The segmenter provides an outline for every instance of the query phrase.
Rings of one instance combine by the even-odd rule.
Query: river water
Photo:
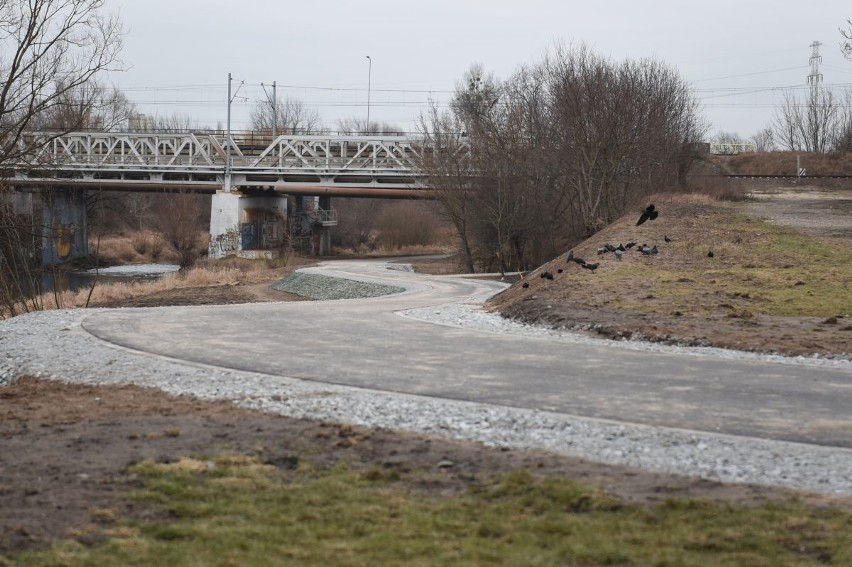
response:
[[[53,291],[77,291],[89,288],[94,284],[99,285],[122,282],[129,283],[154,280],[179,270],[179,266],[172,264],[135,264],[131,265],[115,266],[95,270],[81,271],[71,271],[59,270],[43,272],[40,284],[42,293]]]

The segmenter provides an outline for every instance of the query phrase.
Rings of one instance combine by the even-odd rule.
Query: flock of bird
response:
[[[597,256],[602,257],[611,252],[617,260],[621,261],[625,253],[635,248],[640,253],[644,256],[656,256],[659,252],[659,247],[655,244],[649,247],[646,243],[640,245],[636,242],[629,242],[625,244],[614,245],[607,243],[596,250]],[[573,250],[569,250],[566,259],[567,264],[575,263],[584,269],[593,272],[600,266],[600,260],[596,262],[589,262],[575,255]],[[659,213],[654,204],[649,204],[642,212],[636,224],[638,226],[658,218]],[[554,274],[549,271],[540,272],[540,278],[549,281],[554,281]],[[668,235],[664,235],[664,240],[667,244],[673,241]],[[714,257],[713,251],[709,251],[707,255],[710,259]],[[524,282],[521,287],[528,288],[530,283]],[[562,273],[563,269],[559,268],[556,273]]]

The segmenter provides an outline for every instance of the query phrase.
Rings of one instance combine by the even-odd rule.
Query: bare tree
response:
[[[750,141],[754,144],[756,152],[770,152],[776,150],[775,135],[772,126],[767,126],[758,131],[751,137]]]
[[[839,31],[841,35],[844,39],[840,44],[841,50],[846,58],[852,58],[852,19],[848,18],[846,22],[846,28],[840,28]]]
[[[37,118],[30,128],[43,130],[66,131],[84,129],[90,129],[103,131],[126,130],[130,120],[137,112],[136,105],[130,101],[124,93],[115,87],[106,87],[93,78],[90,82],[79,86],[75,89],[67,91],[59,98],[57,105]]]
[[[207,248],[205,236],[205,223],[209,217],[209,198],[203,195],[187,193],[179,193],[160,199],[157,203],[156,211],[157,227],[165,240],[174,248],[178,255],[181,268],[189,267],[199,258]]]
[[[176,133],[185,132],[187,133],[199,130],[200,126],[196,120],[191,116],[185,114],[175,113],[168,115],[157,115],[149,116],[136,113],[129,121],[129,130],[135,132],[167,132]]]
[[[712,141],[713,143],[722,144],[739,144],[743,143],[743,139],[738,133],[734,132],[719,131],[713,136]]]
[[[343,135],[358,135],[367,132],[374,135],[401,135],[405,133],[403,129],[399,126],[391,123],[385,122],[370,121],[369,126],[364,119],[351,117],[340,119],[336,122],[337,131]]]
[[[420,126],[423,136],[423,146],[421,153],[423,169],[428,172],[430,185],[437,198],[441,202],[444,215],[455,227],[459,240],[459,246],[466,270],[470,273],[475,272],[470,228],[473,216],[473,171],[466,134],[462,133],[463,126],[456,115],[448,111],[440,112],[434,104],[426,116],[421,116]]]
[[[0,40],[4,48],[0,58],[0,164],[19,159],[35,150],[33,143],[44,144],[44,138],[34,143],[25,134],[30,126],[62,106],[69,96],[88,84],[100,73],[117,67],[120,63],[118,56],[122,44],[123,32],[117,16],[105,14],[102,9],[106,0],[5,0],[0,7]],[[57,131],[57,136],[67,132]]]
[[[784,97],[784,104],[777,110],[773,121],[775,134],[781,146],[789,151],[804,151],[818,153],[824,153],[830,150],[832,141],[836,138],[842,123],[842,111],[840,103],[831,91],[823,89],[813,89],[804,102],[788,91]]]
[[[324,129],[321,118],[317,110],[306,106],[301,100],[290,97],[285,97],[276,101],[275,107],[272,106],[271,101],[259,100],[250,112],[251,128],[256,131],[271,131],[274,122],[277,132],[292,134],[318,134]]]
[[[122,45],[123,31],[117,16],[104,13],[105,0],[4,0],[0,5],[0,128],[0,171],[6,171],[7,167],[29,158],[54,136],[59,136],[79,127],[80,119],[57,121],[59,128],[46,137],[28,136],[30,130],[63,113],[71,101],[103,72],[120,67],[118,55]],[[0,303],[11,307],[12,314],[18,309],[28,310],[42,308],[37,302],[25,302],[15,306],[16,300],[38,288],[39,272],[36,267],[41,231],[30,214],[28,223],[10,205],[9,184],[0,178]]]
[[[652,192],[682,184],[690,159],[690,149],[703,135],[703,125],[699,119],[697,103],[687,85],[673,70],[654,60],[611,62],[584,48],[558,48],[543,63],[522,69],[504,83],[486,74],[480,65],[473,65],[459,83],[449,111],[440,112],[434,107],[421,120],[420,128],[424,136],[423,166],[446,213],[458,231],[469,268],[525,269],[552,257],[569,241],[596,231],[623,213],[632,202]]]

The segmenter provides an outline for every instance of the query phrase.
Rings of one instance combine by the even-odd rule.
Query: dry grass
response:
[[[734,202],[738,202],[747,200],[751,198],[751,192],[745,180],[728,178],[715,176],[708,176],[706,177],[698,177],[690,182],[688,189],[692,194],[709,197],[712,200]]]
[[[60,308],[81,308],[90,305],[107,304],[155,294],[175,289],[231,285],[269,281],[279,278],[299,265],[309,263],[308,259],[292,258],[286,260],[252,260],[240,258],[230,258],[222,260],[205,261],[190,269],[166,275],[155,280],[129,283],[120,282],[105,284],[99,283],[92,289],[86,289],[75,292],[45,293],[40,296],[37,303],[42,305],[45,311]],[[8,318],[8,313],[0,313],[0,319]],[[19,313],[25,311],[22,304]]]
[[[95,237],[90,240],[89,247],[105,265],[113,265],[147,263],[176,263],[178,259],[177,255],[161,236],[151,231],[141,231],[128,234],[118,234]]]
[[[715,156],[710,159],[721,164],[732,173],[747,175],[796,175],[797,169],[797,164],[806,169],[807,175],[852,175],[852,162],[849,158],[849,154],[842,153],[834,154],[817,154],[802,152],[768,152],[766,153],[742,154],[734,156]]]

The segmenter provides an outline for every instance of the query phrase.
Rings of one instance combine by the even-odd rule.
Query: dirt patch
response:
[[[235,304],[280,301],[299,301],[307,299],[287,292],[275,290],[270,287],[271,281],[256,283],[244,283],[197,287],[178,288],[160,291],[131,298],[92,303],[92,307],[144,307]]]
[[[460,492],[486,476],[523,468],[542,475],[559,475],[601,487],[634,502],[652,504],[673,496],[743,503],[756,503],[790,497],[788,492],[770,488],[724,484],[596,464],[536,451],[504,450],[467,442],[453,442],[430,436],[363,429],[346,425],[278,416],[237,408],[226,402],[208,403],[133,386],[96,387],[24,378],[0,392],[0,556],[45,546],[83,524],[113,522],[115,517],[152,518],[153,510],[126,499],[128,491],[138,486],[138,480],[128,473],[128,467],[144,459],[170,463],[188,455],[213,458],[221,454],[234,453],[254,456],[286,473],[302,461],[323,469],[343,461],[356,468],[377,467],[397,470],[404,476],[430,479],[410,487],[425,494],[444,495]],[[852,500],[807,495],[807,502],[852,507]]]
[[[755,192],[755,202],[747,206],[748,213],[783,225],[792,227],[807,234],[838,239],[841,245],[852,246],[852,190],[824,190],[817,187],[806,186],[795,190],[787,189],[768,192]]]
[[[514,319],[616,338],[639,338],[673,344],[723,347],[756,352],[849,357],[852,353],[852,282],[848,272],[848,257],[836,267],[819,258],[802,258],[799,251],[777,252],[769,242],[775,237],[755,219],[768,219],[819,238],[819,246],[847,255],[852,246],[852,216],[849,212],[850,191],[822,192],[797,191],[761,196],[759,201],[743,205],[729,205],[699,200],[676,200],[659,202],[660,219],[636,227],[636,217],[625,217],[574,248],[574,254],[600,266],[593,272],[561,257],[526,275],[526,289],[519,283],[494,298],[488,307]],[[825,313],[813,316],[783,315],[769,308],[784,310],[783,302],[797,302],[803,298]],[[637,242],[618,262],[613,253],[598,255],[598,250],[609,242],[615,245]],[[641,245],[656,246],[659,252],[652,256],[636,252]],[[539,278],[544,270],[553,274],[553,280]]]

